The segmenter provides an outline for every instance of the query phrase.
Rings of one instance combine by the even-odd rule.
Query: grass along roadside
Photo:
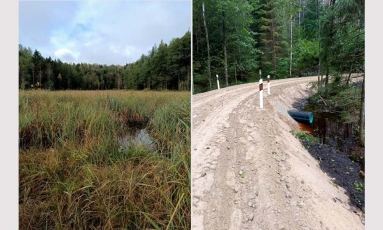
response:
[[[186,229],[190,227],[190,92],[91,91],[72,91],[58,92],[36,91],[20,91],[19,99],[19,229],[143,229],[147,228],[174,229]],[[140,145],[132,146],[122,154],[117,138],[133,127],[145,127],[156,142],[157,150],[153,152]]]

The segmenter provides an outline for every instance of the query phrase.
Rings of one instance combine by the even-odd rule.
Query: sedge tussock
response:
[[[190,96],[190,92],[92,91],[20,91],[19,96],[19,229],[146,229],[190,229]],[[147,129],[156,147],[154,151],[139,145],[123,146],[117,140],[127,132],[137,129]]]

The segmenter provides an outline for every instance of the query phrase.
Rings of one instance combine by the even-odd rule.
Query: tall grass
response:
[[[57,92],[35,91],[20,91],[19,98],[19,229],[190,229],[190,92],[89,91],[73,91]],[[142,146],[132,146],[125,152],[120,151],[118,138],[130,129],[137,126],[147,129],[156,142],[157,150],[152,152]]]

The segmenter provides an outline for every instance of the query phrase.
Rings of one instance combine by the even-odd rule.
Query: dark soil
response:
[[[362,169],[362,165],[350,159],[347,153],[341,151],[336,149],[336,147],[327,144],[311,143],[303,139],[301,139],[302,144],[304,145],[310,154],[320,162],[320,168],[329,175],[333,179],[334,183],[340,186],[345,189],[347,194],[350,198],[350,203],[354,206],[360,208],[364,213],[365,209],[365,191],[364,172],[362,177],[360,172]],[[350,140],[346,140],[345,142],[354,143],[355,147],[356,145],[355,141],[351,136]]]
[[[293,106],[296,110],[310,111],[314,113],[314,123],[310,125],[300,123],[300,130],[318,138],[318,142],[309,142],[303,138],[300,139],[301,142],[312,156],[319,161],[321,170],[325,172],[332,178],[335,184],[345,189],[348,196],[349,196],[351,205],[365,212],[365,185],[364,178],[365,166],[364,162],[365,150],[360,144],[356,134],[355,127],[351,124],[343,124],[339,121],[339,117],[324,113],[319,113],[318,105],[308,105],[308,99],[304,98],[295,102]]]

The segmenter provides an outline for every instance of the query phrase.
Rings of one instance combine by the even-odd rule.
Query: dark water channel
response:
[[[348,153],[351,151],[350,149],[357,134],[356,129],[356,125],[353,123],[344,123],[340,122],[341,119],[339,115],[333,113],[325,112],[316,112],[312,106],[307,106],[302,110],[312,112],[314,115],[314,119],[312,124],[299,123],[299,126],[302,131],[305,131],[318,138],[320,144],[326,144],[336,148],[341,151]]]
[[[353,123],[345,123],[341,122],[340,115],[326,112],[317,112],[315,108],[309,104],[298,110],[312,112],[315,116],[312,124],[308,124],[298,123],[301,130],[310,134],[318,138],[318,142],[311,143],[303,139],[301,141],[311,155],[319,161],[321,170],[327,173],[335,184],[343,187],[346,191],[350,198],[350,203],[364,212],[365,202],[364,192],[365,187],[364,178],[364,148],[360,147],[357,135],[357,125]]]

